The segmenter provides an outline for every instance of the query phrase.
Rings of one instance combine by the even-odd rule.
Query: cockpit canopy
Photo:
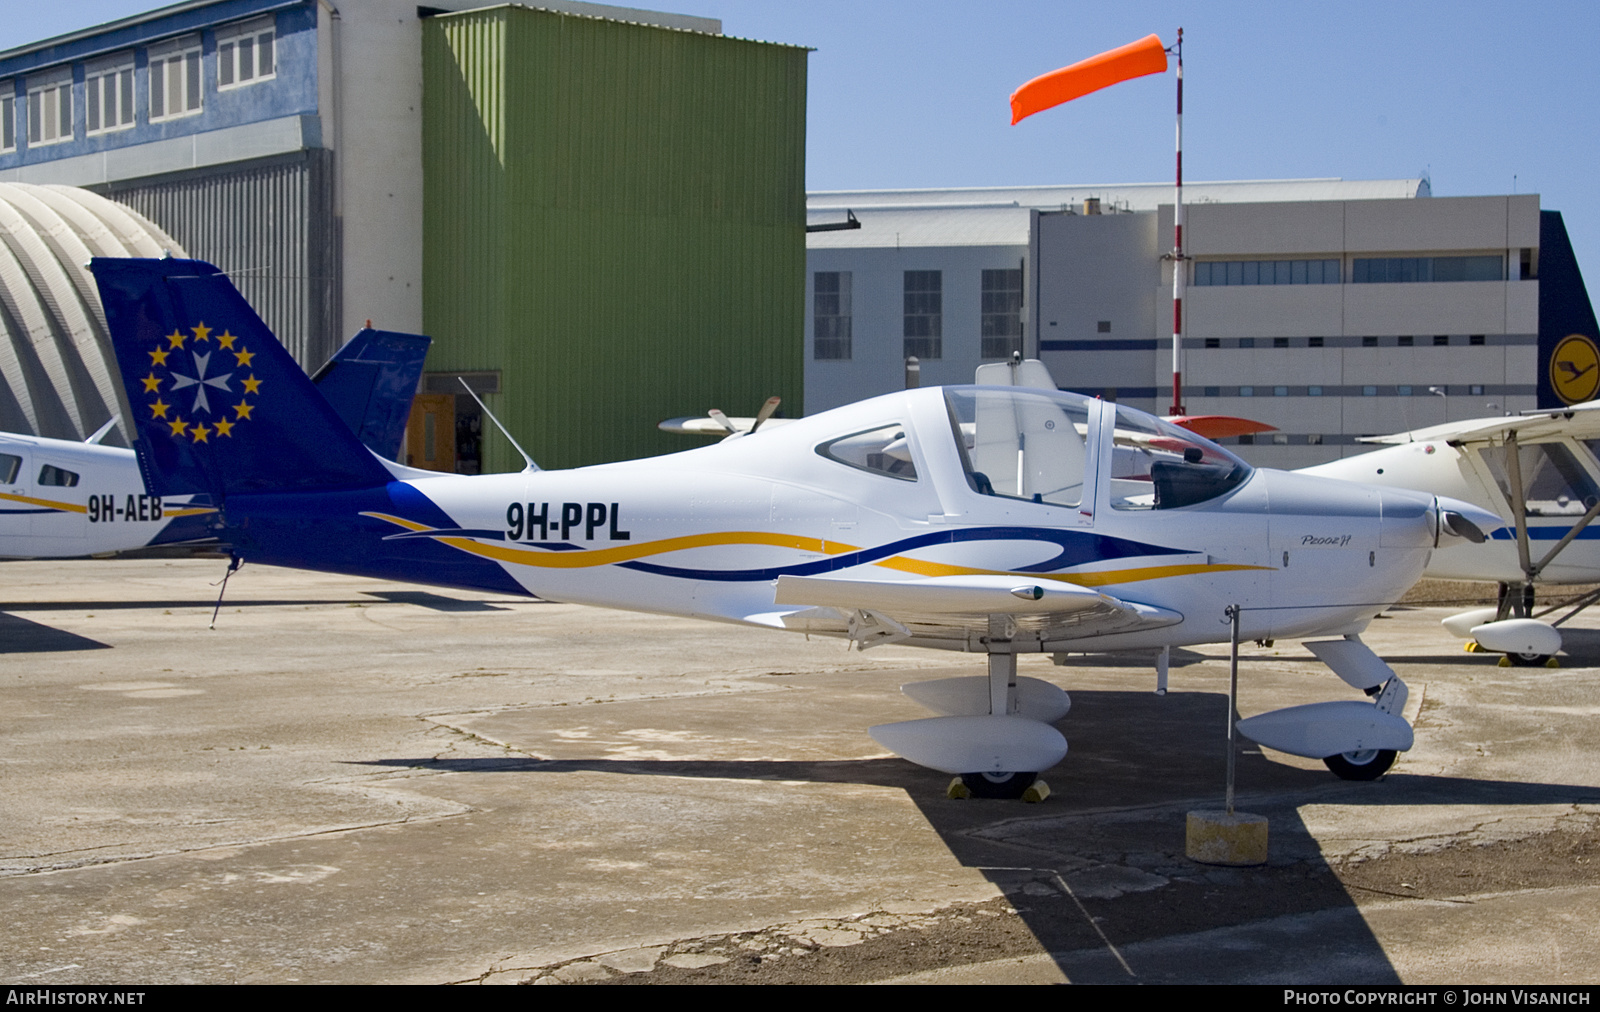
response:
[[[1078,395],[1016,387],[978,386],[947,388],[944,394],[970,488],[981,494],[1061,506],[1081,506],[1087,485],[1092,486],[1090,440],[1099,438],[1093,420],[1100,416],[1100,403]],[[1118,510],[1171,509],[1211,500],[1243,483],[1251,473],[1250,465],[1208,440],[1150,415],[1119,405],[1108,405],[1103,417],[1114,417],[1110,466],[1100,468],[1109,482],[1110,504]]]

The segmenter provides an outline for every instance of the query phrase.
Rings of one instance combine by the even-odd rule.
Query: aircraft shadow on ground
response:
[[[491,604],[480,600],[463,600],[423,591],[365,591],[364,594],[390,603],[407,604],[423,607],[442,612],[477,612],[510,610],[507,606]]]
[[[61,630],[14,615],[0,612],[0,653],[44,653],[110,649],[110,645],[70,632]]]
[[[610,759],[383,759],[361,765],[538,776],[575,773],[866,784],[904,789],[961,863],[979,869],[1005,892],[1041,946],[1074,981],[1139,982],[1213,981],[1399,983],[1399,977],[1300,816],[1300,806],[1537,805],[1600,802],[1600,787],[1407,775],[1403,767],[1376,783],[1351,783],[1272,759],[1247,742],[1236,760],[1239,808],[1269,817],[1273,859],[1264,869],[1215,869],[1184,858],[1184,818],[1187,810],[1222,808],[1226,756],[1223,733],[1227,698],[1215,693],[1151,693],[1074,691],[1073,713],[1059,725],[1073,749],[1064,763],[1046,776],[1054,794],[1044,806],[992,800],[950,801],[943,792],[950,778],[896,758],[830,761],[766,761]],[[1158,941],[1220,929],[1235,936],[1199,968],[1193,959],[1174,961],[1172,944]]]

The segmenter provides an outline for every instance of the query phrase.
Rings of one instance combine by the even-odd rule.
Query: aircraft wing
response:
[[[1025,575],[970,575],[893,580],[865,580],[783,575],[776,582],[775,602],[780,605],[811,605],[809,609],[774,614],[775,625],[824,634],[844,634],[864,646],[915,639],[929,645],[950,645],[988,634],[991,616],[1004,615],[1031,640],[1045,645],[1174,624],[1183,619],[1178,612],[1122,600],[1089,588],[1053,580],[1031,580]]]
[[[1541,438],[1561,436],[1579,439],[1600,438],[1600,401],[1591,401],[1558,409],[1544,409],[1507,416],[1491,417],[1457,421],[1384,436],[1362,437],[1361,442],[1379,444],[1399,444],[1430,441],[1464,443],[1485,442],[1503,437],[1507,432],[1515,430],[1520,440],[1526,442]]]

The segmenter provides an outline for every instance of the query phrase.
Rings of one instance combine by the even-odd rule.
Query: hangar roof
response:
[[[1098,197],[1104,212],[1151,211],[1173,200],[1173,183],[1132,183],[1036,186],[889,190],[815,191],[808,194],[808,225],[842,221],[846,210],[853,211],[862,223],[861,229],[808,233],[809,248],[908,246],[955,246],[1026,245],[1029,240],[1029,211],[1080,210],[1085,199]],[[1405,199],[1431,196],[1427,179],[1352,180],[1324,179],[1186,182],[1185,204],[1391,199]]]

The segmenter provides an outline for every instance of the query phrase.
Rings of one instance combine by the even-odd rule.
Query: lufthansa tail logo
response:
[[[1559,342],[1550,358],[1549,373],[1552,387],[1564,403],[1570,405],[1593,399],[1600,390],[1600,353],[1591,337],[1573,332]]]
[[[210,443],[232,437],[234,428],[250,420],[259,398],[262,381],[254,374],[252,363],[255,354],[244,347],[240,339],[225,330],[218,335],[201,320],[186,335],[180,328],[158,340],[157,347],[147,353],[152,361],[148,374],[141,380],[152,420],[166,424],[173,439],[193,444]]]

